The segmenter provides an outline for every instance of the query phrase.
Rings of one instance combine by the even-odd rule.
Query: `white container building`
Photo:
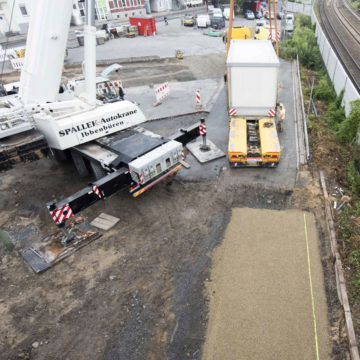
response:
[[[227,62],[228,72],[228,91],[229,109],[236,109],[238,116],[248,118],[268,116],[268,111],[275,108],[277,99],[278,77],[278,72],[280,64],[273,46],[270,41],[264,40],[232,40],[230,46]]]

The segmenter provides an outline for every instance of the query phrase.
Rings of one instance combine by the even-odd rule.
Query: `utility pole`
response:
[[[277,19],[276,4],[275,0],[273,0],[273,8],[274,14],[275,28],[275,32],[276,48],[277,56],[279,59],[279,51],[278,38],[278,34]]]
[[[229,49],[231,40],[232,29],[233,25],[234,4],[234,0],[230,0],[230,9],[229,22],[227,38],[226,49],[226,60],[227,58]]]

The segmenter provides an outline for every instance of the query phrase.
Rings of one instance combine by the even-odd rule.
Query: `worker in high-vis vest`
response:
[[[282,132],[284,128],[284,123],[286,112],[284,105],[282,103],[278,103],[277,105],[278,109],[278,120],[279,128],[280,132]]]

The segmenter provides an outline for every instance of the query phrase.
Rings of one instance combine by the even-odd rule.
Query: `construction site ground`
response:
[[[208,359],[204,347],[207,331],[211,331],[213,309],[211,303],[215,295],[220,298],[232,283],[239,289],[249,280],[242,268],[241,259],[246,260],[255,269],[247,297],[235,302],[230,318],[237,319],[240,314],[236,310],[239,304],[255,303],[264,288],[263,266],[273,264],[277,275],[271,288],[272,301],[262,301],[257,314],[266,314],[276,309],[280,316],[269,320],[265,317],[249,318],[248,329],[242,329],[239,335],[258,334],[258,343],[248,336],[245,348],[260,351],[260,341],[271,341],[271,334],[284,336],[276,345],[284,355],[292,342],[300,354],[292,358],[311,359],[307,354],[315,348],[310,335],[314,333],[309,305],[311,301],[306,274],[307,265],[304,244],[300,243],[299,218],[290,220],[306,210],[309,221],[309,233],[316,311],[319,315],[321,358],[346,359],[346,343],[340,306],[337,300],[335,283],[317,173],[302,172],[306,182],[296,183],[297,166],[293,112],[291,64],[282,61],[280,97],[287,108],[287,120],[284,133],[279,137],[283,150],[282,162],[277,169],[240,169],[229,171],[225,157],[200,168],[189,153],[185,159],[193,166],[135,199],[126,192],[120,192],[82,212],[90,221],[103,212],[120,218],[119,223],[100,238],[40,275],[35,274],[19,255],[19,249],[56,230],[45,206],[47,201],[66,197],[84,187],[91,179],[80,179],[71,164],[61,164],[47,158],[18,167],[0,175],[0,226],[16,246],[10,253],[0,241],[0,359],[127,359]],[[141,93],[132,87],[152,85],[151,70],[153,65],[157,82],[169,80],[176,74],[176,82],[210,79],[198,84],[218,84],[208,93],[218,97],[208,109],[209,136],[220,148],[226,144],[227,117],[224,86],[220,80],[224,73],[224,54],[212,54],[212,65],[206,70],[207,55],[188,58],[181,62],[166,58],[163,63],[149,62],[147,72],[141,73],[142,64],[138,64],[138,78],[132,82],[131,75],[122,77],[130,96]],[[224,274],[223,283],[216,276],[217,254],[240,238],[239,231],[244,231],[244,241],[234,251],[239,252],[238,273]],[[197,121],[207,113],[197,113],[148,123],[144,126],[165,136],[178,128]],[[264,346],[265,352],[253,357],[248,357],[237,335],[233,333],[240,359],[270,359],[290,357],[277,357]],[[276,301],[277,289],[281,289],[280,295],[294,290],[294,311],[291,318],[283,318],[291,311],[289,303],[281,312],[282,298]],[[194,104],[194,95],[181,91],[177,106],[182,111],[182,103]],[[272,212],[256,211],[252,209],[283,210],[278,217]],[[251,227],[238,228],[248,217]],[[282,328],[290,323],[297,333]],[[289,241],[296,238],[298,247],[292,247]],[[231,359],[230,355],[224,353],[220,358]],[[251,246],[256,237],[257,249]],[[234,260],[230,250],[229,263]],[[268,256],[266,264],[261,254]],[[211,284],[215,280],[215,294]],[[228,226],[233,211],[233,221]]]

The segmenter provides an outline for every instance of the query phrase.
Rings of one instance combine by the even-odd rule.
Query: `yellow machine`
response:
[[[246,40],[247,39],[251,39],[251,33],[249,28],[248,27],[240,26],[236,26],[232,28],[231,35],[231,39],[242,39]],[[224,34],[223,37],[223,42],[226,43],[227,41],[227,39],[228,29],[227,29]]]
[[[274,118],[263,118],[259,120],[246,120],[242,118],[230,118],[230,124],[228,151],[228,156],[231,167],[277,167],[280,160],[281,153],[279,140],[277,135],[276,124]]]
[[[24,48],[20,50],[15,50],[15,52],[18,58],[24,58],[25,56],[25,48]]]
[[[268,40],[269,38],[270,29],[267,27],[260,27],[255,31],[255,35],[254,38],[258,40]]]
[[[231,37],[233,39],[251,39],[251,35],[250,30],[248,27],[239,26],[235,26],[232,28]]]
[[[176,51],[175,49],[175,57],[178,59],[183,59],[184,56],[184,52],[181,50],[177,49]]]

